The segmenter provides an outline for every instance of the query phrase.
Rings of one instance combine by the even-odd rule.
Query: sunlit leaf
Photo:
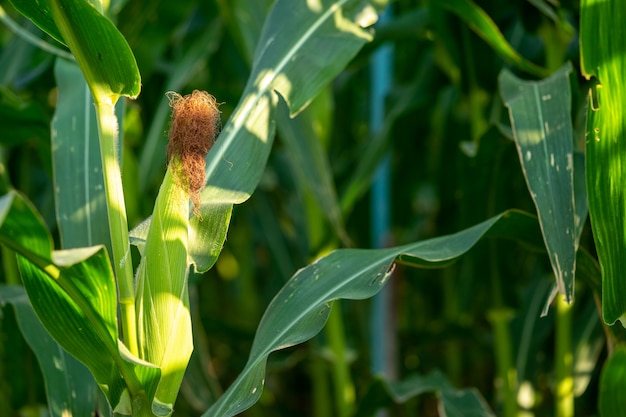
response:
[[[618,6],[616,1],[600,1],[582,0],[581,5],[581,70],[587,78],[596,77],[598,84],[592,88],[587,114],[586,171],[590,218],[599,261],[602,268],[602,309],[604,322],[614,324],[616,320],[622,320],[623,326],[626,312],[626,219],[626,166],[623,162],[626,157],[626,120],[622,115],[626,98],[626,93],[623,75],[626,71],[626,38],[612,29],[621,26],[626,16],[626,9]]]
[[[189,206],[189,193],[180,186],[172,173],[172,165],[180,166],[179,160],[170,163],[156,202],[137,276],[137,294],[136,299],[138,323],[137,328],[141,358],[159,367],[161,371],[161,376],[151,411],[157,415],[167,415],[171,414],[193,346],[188,294],[188,258],[187,253]]]
[[[297,113],[328,83],[338,74],[371,36],[354,21],[363,16],[363,10],[374,10],[369,2],[346,0],[317,2],[315,7],[306,8],[287,0],[279,0],[274,5],[267,18],[254,58],[252,72],[239,104],[207,157],[207,183],[202,195],[203,204],[238,204],[247,200],[260,180],[272,145],[275,128],[274,112],[278,102],[275,92],[279,93],[288,103],[291,115]],[[220,210],[222,218],[211,223],[225,227],[213,240],[204,241],[211,248],[221,248],[228,224],[225,217],[230,214],[230,210]]]
[[[0,243],[14,250],[18,255],[18,264],[24,285],[35,312],[51,336],[67,351],[89,368],[114,409],[130,410],[131,404],[122,395],[127,390],[139,403],[146,402],[154,394],[160,370],[148,364],[141,364],[119,350],[117,327],[117,292],[107,253],[103,246],[61,251],[52,251],[52,241],[39,216],[25,199],[15,192],[11,192],[0,198]]]
[[[126,96],[134,98],[139,94],[141,86],[141,77],[133,54],[127,42],[112,22],[86,0],[50,0],[50,8],[57,27],[76,59],[97,102],[107,101],[114,104],[120,96]]]

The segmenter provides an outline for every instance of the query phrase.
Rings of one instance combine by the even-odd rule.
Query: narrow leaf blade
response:
[[[366,11],[375,12],[373,5],[382,6],[381,2],[367,2],[352,0],[320,1],[316,7],[310,7],[287,0],[278,0],[274,5],[268,16],[256,51],[251,74],[241,100],[207,157],[207,182],[201,196],[203,204],[238,204],[247,200],[255,189],[261,177],[272,145],[275,129],[274,113],[278,102],[275,92],[279,93],[288,103],[291,114],[297,113],[327,84],[335,77],[366,42],[371,39],[371,35],[359,27],[356,22],[366,15]],[[217,235],[211,246],[221,248],[227,227]],[[230,214],[229,210],[221,210],[222,219],[215,220],[214,224],[227,224],[225,216]],[[293,89],[294,85],[302,85],[306,88]]]
[[[579,235],[584,218],[577,218],[574,191],[574,164],[573,131],[570,114],[571,100],[569,77],[573,69],[569,63],[547,79],[536,82],[524,81],[516,77],[509,70],[504,70],[499,77],[501,93],[509,112],[519,158],[529,191],[536,206],[544,238],[559,290],[570,303],[573,299],[576,252],[578,247]],[[584,195],[575,197],[584,199]]]
[[[523,70],[529,73],[540,77],[544,77],[548,75],[547,70],[523,58],[508,42],[495,23],[486,12],[471,0],[445,0],[440,3],[441,7],[445,7],[454,13],[468,24],[472,30],[487,42],[501,57]]]
[[[626,71],[626,39],[621,32],[614,33],[613,28],[623,28],[622,23],[626,17],[626,10],[613,1],[604,2],[585,0],[581,2],[581,65],[583,74],[588,78],[595,76],[599,84],[592,87],[587,113],[586,172],[590,218],[599,261],[602,269],[602,304],[603,320],[608,324],[613,324],[619,319],[625,326],[626,310],[626,228],[626,166],[623,162],[626,157],[626,120],[620,115],[626,101],[626,91],[622,76]]]
[[[91,94],[76,63],[57,58],[55,65],[55,75],[58,87],[58,101],[51,127],[55,191],[55,200],[62,247],[68,249],[103,244],[110,250],[111,246],[110,241],[109,224],[104,195],[104,183],[96,115]]]
[[[97,102],[108,101],[113,105],[121,95],[134,98],[139,94],[141,86],[141,80],[138,68],[133,54],[127,42],[111,21],[97,10],[88,2],[84,0],[51,0],[50,4],[54,20],[59,31],[74,55]]]
[[[41,0],[37,1],[31,0],[9,0],[10,3],[23,15],[32,21],[38,27],[60,43],[65,43],[63,37],[58,29],[53,17],[50,2],[49,0]]]
[[[236,380],[225,393],[203,416],[208,417],[218,416],[223,417],[233,416],[252,406],[259,398],[263,387],[266,361],[270,353],[308,340],[320,331],[328,318],[332,301],[338,299],[363,299],[371,297],[379,291],[388,279],[395,263],[421,267],[441,267],[451,263],[471,249],[480,240],[487,237],[513,237],[528,236],[531,241],[537,241],[537,221],[521,212],[511,211],[503,213],[475,226],[455,234],[393,248],[373,250],[344,249],[335,251],[297,272],[275,297],[268,307],[258,327],[247,364]]]
[[[21,331],[37,358],[45,380],[48,407],[52,417],[63,417],[69,415],[91,415],[95,408],[99,389],[88,369],[58,345],[50,336],[37,317],[23,287],[17,286],[0,286],[0,305],[11,304],[16,312],[16,317]],[[100,409],[100,413],[108,411]]]
[[[189,207],[189,193],[181,187],[178,180],[174,178],[173,171],[180,167],[180,160],[171,161],[156,202],[137,276],[137,290],[136,305],[138,321],[137,327],[141,358],[159,367],[162,372],[152,407],[153,414],[166,415],[171,414],[193,347],[191,321],[191,316],[189,311],[187,250]]]
[[[40,217],[29,203],[17,192],[13,191],[0,198],[0,242],[17,252],[20,271],[26,292],[39,319],[53,338],[67,351],[87,366],[104,392],[113,408],[130,410],[131,404],[122,395],[127,388],[138,395],[154,395],[160,371],[148,364],[131,363],[119,353],[117,329],[117,292],[107,252],[102,246],[53,252],[51,239]]]

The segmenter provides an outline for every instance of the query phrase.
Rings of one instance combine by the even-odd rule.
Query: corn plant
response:
[[[533,330],[540,327],[539,316],[551,313],[554,320],[554,361],[551,415],[575,416],[574,399],[590,385],[589,374],[577,375],[580,365],[591,362],[599,373],[598,408],[602,416],[618,415],[623,408],[624,334],[616,322],[624,319],[623,198],[621,94],[625,46],[619,29],[625,15],[616,1],[580,2],[580,35],[576,38],[573,21],[551,2],[529,1],[542,17],[543,58],[523,56],[480,4],[467,0],[416,2],[415,9],[374,30],[380,12],[390,6],[386,0],[339,0],[218,3],[224,15],[235,21],[250,72],[236,105],[199,89],[183,95],[176,91],[190,83],[191,70],[216,40],[220,25],[207,29],[188,51],[162,91],[144,91],[135,53],[116,25],[123,3],[91,0],[10,0],[11,6],[48,35],[45,42],[15,24],[0,7],[0,16],[19,36],[54,56],[55,108],[50,130],[56,231],[52,231],[27,195],[5,184],[0,202],[0,233],[6,282],[0,286],[0,303],[12,305],[23,336],[37,356],[45,383],[50,416],[99,415],[167,416],[182,413],[174,409],[185,380],[194,381],[192,353],[206,354],[193,308],[191,282],[219,265],[235,205],[245,203],[264,180],[277,131],[308,202],[305,215],[313,257],[275,292],[255,330],[247,361],[223,393],[197,398],[202,416],[233,416],[248,410],[262,397],[271,353],[308,341],[324,331],[332,358],[333,405],[317,415],[364,416],[435,392],[439,415],[462,416],[520,416]],[[377,377],[365,388],[356,388],[350,370],[340,301],[374,298],[399,270],[446,268],[485,249],[493,255],[502,241],[514,241],[542,255],[553,279],[530,284],[519,345],[515,346],[512,330],[515,316],[492,255],[488,283],[472,281],[476,294],[488,287],[489,305],[481,310],[493,340],[496,398],[491,405],[476,388],[459,388],[458,361],[460,346],[450,343],[447,374],[436,369],[400,378]],[[491,145],[505,141],[513,149],[528,200],[524,210],[509,208],[496,213],[486,197],[489,216],[438,235],[380,249],[341,248],[352,244],[346,220],[356,209],[386,151],[391,149],[394,127],[413,106],[423,109],[432,97],[421,97],[436,77],[429,73],[435,66],[451,83],[436,95],[437,107],[428,123],[432,137],[443,136],[456,92],[463,91],[468,130],[459,147],[464,159],[492,164]],[[360,61],[360,54],[399,34],[416,31],[434,45],[416,82],[392,97],[381,132],[372,135],[360,153],[340,195],[336,192],[322,137],[329,110],[329,86]],[[154,119],[168,120],[167,146],[159,122],[146,135],[136,166],[142,175],[135,189],[122,182],[130,163],[125,159],[124,126],[140,93],[159,97]],[[489,120],[471,48],[475,37],[497,63],[498,72]],[[445,319],[461,324],[462,284],[443,274]],[[154,184],[159,184],[150,216],[131,228],[139,197]],[[575,326],[573,303],[581,295],[598,299],[602,326],[591,302],[584,325]],[[580,44],[580,75],[563,51],[572,43]],[[452,35],[459,26],[466,50],[460,54]],[[467,74],[459,72],[456,53],[466,56]],[[585,244],[585,230],[592,234],[597,256]],[[608,359],[603,365],[598,356],[606,339]],[[331,227],[330,238],[319,233],[322,221]],[[586,123],[572,119],[586,107]],[[222,122],[221,109],[228,109],[229,117]]]

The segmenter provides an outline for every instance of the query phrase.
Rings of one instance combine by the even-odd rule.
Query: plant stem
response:
[[[494,243],[490,243],[491,260],[490,264],[491,274],[492,300],[493,306],[487,313],[487,318],[492,326],[494,333],[494,347],[496,360],[498,379],[501,385],[499,391],[502,397],[504,417],[517,417],[518,413],[517,394],[518,390],[517,383],[517,369],[513,360],[513,355],[512,340],[509,327],[510,322],[514,315],[514,311],[504,305],[503,296],[503,292],[497,262],[497,249]]]
[[[118,127],[113,100],[96,100],[96,110],[98,122],[106,201],[111,237],[113,267],[117,281],[121,314],[122,339],[131,353],[138,356],[136,330],[134,284],[128,232],[128,228],[118,152]]]
[[[453,324],[458,324],[460,313],[457,286],[455,281],[455,277],[458,272],[454,266],[450,266],[442,271],[443,279],[444,301],[444,316],[447,322]],[[456,385],[461,383],[462,365],[463,353],[458,339],[455,337],[448,340],[445,347],[446,367],[446,375],[451,382]]]
[[[330,347],[333,353],[332,375],[335,388],[335,396],[337,412],[336,416],[343,417],[347,417],[351,414],[355,399],[355,389],[350,377],[350,373],[349,366],[347,362],[347,350],[342,319],[342,314],[339,301],[335,301],[326,326],[326,335],[328,339]]]
[[[572,332],[572,305],[567,303],[562,294],[558,294],[556,298],[556,317],[555,378],[556,382],[555,397],[555,403],[556,417],[574,417],[574,390],[573,367]]]
[[[509,327],[510,320],[513,318],[513,311],[505,306],[498,308],[494,308],[488,312],[487,317],[493,328],[494,332],[494,343],[496,359],[497,363],[498,377],[501,382],[501,392],[503,399],[504,410],[503,417],[517,417],[518,412],[518,408],[516,395],[517,391],[517,371],[512,360],[513,352]]]

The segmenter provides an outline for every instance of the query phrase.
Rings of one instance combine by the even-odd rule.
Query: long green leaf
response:
[[[137,275],[137,294],[136,301],[138,322],[137,327],[141,358],[158,366],[161,370],[161,376],[152,408],[154,415],[167,415],[171,414],[189,358],[193,349],[191,319],[189,308],[187,246],[188,237],[189,193],[179,185],[172,172],[172,166],[180,167],[180,160],[171,161],[158,195],[142,258]]]
[[[436,370],[426,375],[414,375],[400,381],[389,382],[380,377],[376,378],[363,397],[355,416],[364,417],[374,416],[379,409],[388,406],[393,402],[398,403],[404,403],[410,399],[425,393],[436,393],[440,404],[440,408],[444,411],[446,417],[495,417],[484,399],[476,389],[455,389],[440,371]]]
[[[277,114],[278,127],[281,138],[285,144],[290,158],[291,166],[300,182],[309,189],[317,204],[335,232],[345,243],[349,242],[343,220],[334,183],[331,174],[330,164],[324,148],[313,127],[315,114],[311,112],[309,107],[293,119],[289,118],[288,110],[284,102],[280,103]]]
[[[226,205],[238,204],[247,200],[258,184],[265,166],[273,140],[275,129],[274,112],[278,103],[275,91],[286,100],[292,116],[302,110],[324,85],[328,84],[345,66],[371,36],[355,22],[374,23],[364,18],[376,13],[372,5],[382,6],[381,2],[366,2],[355,0],[322,1],[309,8],[303,3],[295,3],[289,0],[277,0],[267,18],[254,59],[252,72],[240,101],[207,158],[207,182],[201,196],[204,205],[220,205],[219,210],[212,210],[221,218],[212,219],[211,224],[223,227],[214,237],[202,241],[205,246],[192,248],[199,253],[222,247],[228,226],[229,209],[225,209]],[[197,235],[207,235],[199,231],[193,231]],[[292,88],[297,85],[305,88]]]
[[[57,27],[78,63],[91,90],[96,102],[104,102],[115,104],[120,95],[134,98],[139,94],[141,86],[141,80],[138,68],[133,54],[127,42],[111,21],[86,0],[50,0],[50,8]]]
[[[486,237],[504,236],[535,241],[540,240],[537,222],[532,217],[517,211],[508,211],[470,228],[455,234],[388,249],[370,250],[349,249],[337,250],[297,272],[275,297],[268,307],[258,327],[247,364],[238,377],[216,404],[202,416],[207,417],[217,416],[224,417],[232,416],[252,406],[258,399],[263,389],[266,361],[271,352],[301,343],[311,338],[321,330],[327,320],[333,299],[365,299],[373,296],[382,288],[397,263],[415,267],[440,267],[448,265],[471,249],[477,242]]]
[[[279,105],[279,110],[276,116],[277,124],[281,139],[286,143],[292,168],[300,181],[310,192],[319,207],[340,238],[345,242],[349,241],[346,234],[335,188],[329,174],[330,170],[329,163],[324,151],[321,139],[316,134],[327,135],[331,131],[332,105],[326,100],[318,106],[309,106],[305,111],[294,118],[290,118],[289,111],[283,100]],[[259,15],[268,10],[268,6],[256,0],[247,2],[244,7],[240,5],[227,10],[227,14],[231,16],[231,22],[242,43],[240,47],[243,51],[245,57],[252,62],[254,46],[259,38],[262,30],[260,25],[250,23],[258,21],[249,17],[255,13]],[[327,96],[327,94],[318,96],[317,100]]]
[[[42,0],[38,1],[28,0],[9,0],[15,9],[28,18],[43,31],[59,42],[65,44],[63,37],[56,24],[52,15],[50,0]]]
[[[45,328],[60,345],[89,368],[114,409],[120,412],[131,412],[131,398],[139,403],[148,403],[154,394],[160,373],[158,369],[146,363],[142,363],[125,352],[118,342],[117,325],[117,295],[115,283],[106,251],[103,246],[63,251],[52,251],[52,241],[39,216],[25,199],[15,191],[0,197],[0,243],[18,253],[18,262],[23,282],[34,309]]]
[[[609,417],[621,415],[626,407],[626,398],[623,394],[624,381],[626,380],[626,347],[622,346],[616,349],[605,363],[602,370],[600,378],[599,395],[598,401],[600,417]]]
[[[19,286],[6,286],[0,285],[0,306],[8,304],[12,305],[15,311],[18,324],[22,333],[38,360],[45,380],[48,408],[52,417],[66,417],[67,415],[82,416],[92,415],[98,402],[97,397],[99,388],[94,384],[90,383],[94,378],[87,368],[64,350],[50,336],[37,317],[23,287]],[[100,415],[109,415],[109,409],[98,409]]]
[[[622,115],[626,98],[626,92],[623,75],[626,71],[626,38],[612,28],[621,28],[626,17],[626,10],[619,1],[599,1],[583,0],[581,4],[581,70],[587,78],[596,77],[599,84],[593,87],[588,107],[587,125],[586,164],[587,185],[591,223],[599,259],[602,269],[602,308],[604,321],[608,324],[613,324],[619,319],[626,326],[626,244],[626,166],[623,162],[626,157],[626,120]]]
[[[502,58],[529,73],[541,77],[549,76],[547,70],[523,58],[508,42],[495,23],[484,10],[471,0],[444,0],[439,2],[435,3],[437,7],[444,7],[455,13],[458,17],[465,21],[475,33],[485,40]]]
[[[500,74],[499,81],[501,93],[509,112],[519,158],[530,193],[537,209],[542,231],[559,290],[569,302],[573,301],[576,252],[585,217],[579,218],[576,210],[575,199],[586,200],[586,195],[574,196],[574,164],[573,131],[570,113],[571,104],[570,83],[571,65],[567,64],[549,78],[538,82],[522,81],[506,69]]]
[[[76,63],[57,58],[55,66],[55,75],[58,87],[58,101],[51,127],[56,209],[62,247],[67,249],[103,244],[111,251],[109,225],[104,197],[104,184],[96,115],[91,94]]]

